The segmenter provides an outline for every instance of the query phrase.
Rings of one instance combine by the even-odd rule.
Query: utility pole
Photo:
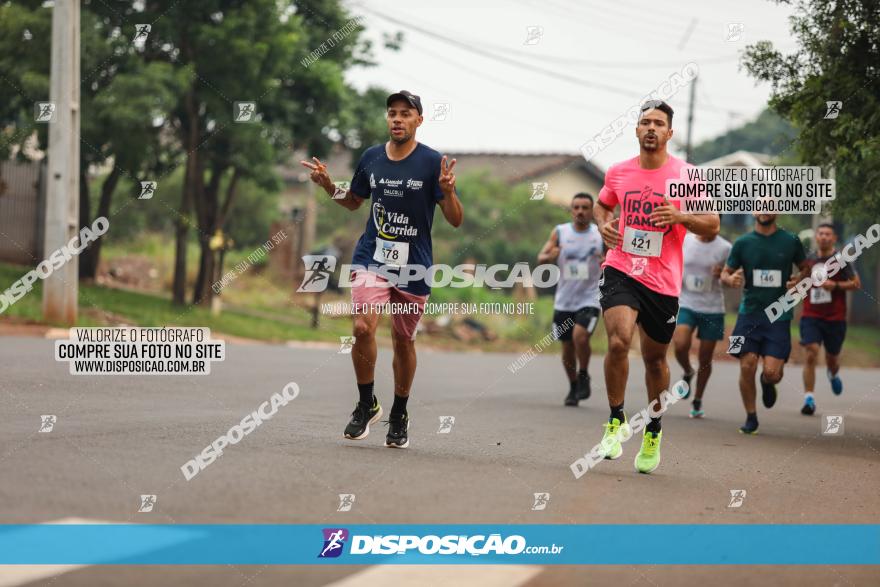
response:
[[[80,0],[54,0],[52,21],[50,101],[54,106],[54,118],[49,124],[48,162],[44,251],[46,257],[69,242],[78,232],[79,225],[80,117]],[[47,321],[74,325],[77,319],[78,285],[78,258],[74,254],[67,263],[53,272],[43,283],[43,317]]]
[[[829,213],[828,208],[820,204],[820,211],[812,216],[811,228],[813,233],[811,240],[811,247],[816,248],[815,234],[818,228],[818,225],[822,223],[834,223],[833,215]],[[834,180],[836,173],[836,168],[832,165],[828,170],[828,178]],[[843,234],[838,234],[840,241],[843,242]]]
[[[686,161],[690,163],[692,158],[692,140],[693,122],[695,106],[695,98],[696,86],[698,81],[698,77],[695,77],[692,81],[690,87],[688,122],[686,141]]]

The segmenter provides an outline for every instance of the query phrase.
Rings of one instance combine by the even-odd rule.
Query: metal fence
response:
[[[19,162],[6,160],[0,162],[0,261],[32,265],[43,257],[43,221],[45,202],[45,165],[40,162]]]

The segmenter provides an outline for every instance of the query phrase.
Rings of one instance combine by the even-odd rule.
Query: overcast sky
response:
[[[347,5],[354,14],[364,16],[368,36],[375,40],[376,67],[354,69],[347,77],[359,88],[377,84],[393,90],[406,89],[422,96],[426,120],[419,132],[419,140],[441,151],[579,152],[579,147],[690,61],[699,65],[693,143],[715,136],[756,116],[765,107],[770,89],[740,70],[738,56],[747,44],[766,39],[787,51],[797,46],[789,34],[788,19],[792,9],[766,0],[741,0],[735,4],[687,0],[663,3],[627,0],[612,2],[565,0],[447,0],[443,2],[374,0],[348,0]],[[593,160],[602,167],[637,154],[631,125]],[[669,100],[676,113],[673,126],[683,147],[687,131],[689,88],[685,87]],[[381,46],[382,33],[405,32],[402,50],[396,53]],[[435,103],[449,103],[446,121],[432,121]],[[742,23],[740,40],[728,40],[728,23]],[[534,42],[527,44],[528,27],[541,27]]]

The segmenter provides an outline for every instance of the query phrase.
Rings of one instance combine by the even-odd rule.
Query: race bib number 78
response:
[[[408,261],[409,243],[389,241],[376,237],[376,247],[373,258],[375,260],[386,265],[400,267],[406,265]]]

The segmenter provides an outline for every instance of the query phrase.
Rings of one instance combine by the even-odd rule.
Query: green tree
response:
[[[86,3],[81,14],[80,226],[90,225],[96,216],[112,217],[111,203],[121,177],[127,176],[134,181],[156,174],[163,164],[160,136],[179,84],[173,76],[172,68],[164,64],[145,64],[128,38],[92,9],[100,3]],[[34,102],[48,100],[51,45],[51,9],[38,2],[19,1],[0,5],[0,68],[6,80],[0,87],[0,157],[7,157],[13,152],[21,159],[26,158],[29,151],[24,145],[31,144],[39,151],[46,151],[49,126],[35,123],[33,115]],[[99,239],[79,256],[80,277],[94,278],[100,258],[100,248],[105,239]],[[92,215],[89,180],[90,169],[109,168],[102,182],[97,212]]]
[[[454,229],[436,214],[433,235],[435,258],[451,265],[471,259],[484,264],[528,262],[533,266],[537,264],[537,254],[555,225],[569,220],[570,216],[564,206],[555,205],[545,200],[530,200],[530,187],[524,184],[512,186],[493,177],[489,171],[479,171],[464,175],[459,178],[457,185],[465,211],[465,221],[459,229]]]
[[[875,0],[840,0],[833,2],[818,0],[799,0],[791,2],[796,10],[791,18],[791,32],[798,41],[799,50],[786,56],[766,40],[749,46],[745,53],[744,64],[749,73],[758,79],[772,83],[771,108],[794,124],[798,131],[796,149],[803,163],[836,170],[837,197],[832,207],[835,215],[852,220],[873,220],[880,216],[880,78],[878,71],[880,54],[880,4]],[[827,102],[842,101],[842,107],[837,118],[827,118]]]
[[[797,132],[792,125],[770,109],[763,111],[756,119],[729,131],[715,138],[703,141],[694,148],[693,159],[694,164],[700,164],[739,150],[744,150],[774,156],[779,155],[791,146],[793,139],[797,136]]]
[[[171,112],[174,139],[185,154],[185,169],[181,201],[177,214],[174,300],[183,304],[185,296],[185,250],[190,225],[197,228],[201,257],[192,301],[209,304],[218,267],[215,235],[222,235],[242,181],[246,179],[265,189],[278,188],[273,168],[294,148],[303,147],[322,155],[334,141],[342,140],[342,111],[355,92],[345,84],[343,73],[350,66],[367,63],[369,45],[361,39],[362,28],[337,1],[301,1],[297,2],[206,0],[193,4],[166,0],[147,2],[139,20],[153,23],[142,54],[148,63],[167,63],[188,80]],[[237,120],[236,102],[254,102],[256,114],[248,124]],[[121,15],[109,7],[104,16],[122,25]],[[316,60],[302,61],[315,50],[324,53]]]
[[[300,147],[322,157],[337,142],[356,152],[378,139],[382,118],[363,116],[370,104],[384,103],[385,90],[372,88],[361,94],[345,84],[343,74],[348,67],[369,64],[370,43],[362,38],[362,26],[336,1],[302,0],[297,2],[208,0],[193,4],[174,0],[118,1],[86,0],[82,9],[81,215],[83,224],[91,223],[92,209],[109,217],[112,197],[118,187],[133,193],[140,180],[158,180],[160,185],[155,199],[118,206],[137,216],[147,207],[163,209],[176,223],[175,301],[183,303],[185,295],[186,245],[190,226],[196,227],[202,252],[193,300],[209,303],[218,259],[211,237],[222,233],[231,215],[250,215],[265,220],[267,209],[252,210],[280,188],[273,168]],[[46,126],[33,123],[33,102],[47,100],[51,30],[51,9],[34,0],[15,0],[0,4],[0,67],[7,83],[0,85],[0,155],[23,154],[22,145],[36,136],[38,149],[46,146]],[[234,122],[235,102],[255,102],[257,114],[253,125]],[[163,201],[175,183],[172,172],[183,167],[179,209]],[[81,257],[81,270],[93,277],[98,262],[99,244]],[[89,170],[99,170],[103,176],[99,197],[92,203],[88,184]],[[145,38],[135,44],[138,23],[151,23]],[[242,186],[252,197],[236,206]],[[237,236],[254,222],[237,221]],[[400,44],[400,35],[385,42],[391,49]]]
[[[387,88],[371,87],[361,94],[355,94],[351,93],[346,95],[346,103],[342,114],[341,125],[344,129],[344,145],[351,151],[352,157],[351,168],[355,167],[364,151],[374,144],[387,142],[389,135],[385,114],[387,96],[391,93]]]

